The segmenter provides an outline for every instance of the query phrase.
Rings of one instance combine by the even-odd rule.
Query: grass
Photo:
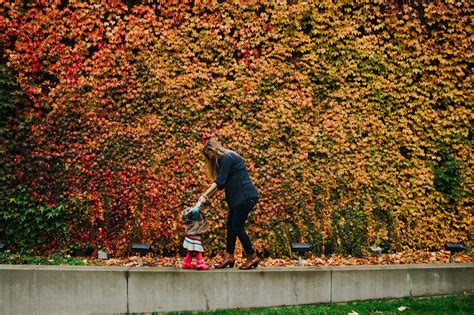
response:
[[[203,312],[183,312],[153,313],[154,314],[165,314],[169,315],[176,314],[212,314],[216,315],[245,314],[292,314],[296,315],[303,314],[342,314],[346,315],[351,313],[356,314],[429,314],[474,314],[474,296],[470,294],[468,295],[447,296],[423,298],[408,298],[388,300],[376,300],[341,303],[307,305],[288,307],[242,309],[222,310]],[[401,312],[399,308],[403,306],[407,308]]]

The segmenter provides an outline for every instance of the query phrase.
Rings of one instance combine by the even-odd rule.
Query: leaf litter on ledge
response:
[[[440,264],[449,263],[450,252],[444,250],[433,252],[419,250],[415,251],[408,251],[389,254],[383,254],[379,256],[371,256],[357,257],[333,255],[320,257],[308,255],[302,259],[302,266],[341,266],[364,265],[414,264]],[[174,257],[154,257],[148,254],[144,259],[144,266],[169,267],[181,267],[183,257],[178,256]],[[88,259],[88,264],[95,265],[118,266],[139,266],[139,256],[131,256],[124,258],[113,258],[106,260],[92,259]],[[289,258],[263,258],[259,267],[285,267],[298,266],[298,260]],[[474,263],[474,256],[467,253],[459,253],[455,255],[455,263]],[[222,255],[217,255],[214,257],[205,257],[205,261],[210,266],[217,264],[222,260]],[[236,257],[236,267],[240,266],[245,262],[245,258]]]

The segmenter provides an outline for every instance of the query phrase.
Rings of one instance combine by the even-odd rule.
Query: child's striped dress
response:
[[[183,243],[183,247],[190,251],[204,252],[200,236],[192,236],[186,235]]]

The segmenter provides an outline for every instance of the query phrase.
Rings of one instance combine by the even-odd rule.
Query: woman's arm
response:
[[[222,158],[220,164],[217,176],[213,183],[207,191],[200,197],[198,202],[204,203],[207,202],[210,197],[219,189],[224,189],[231,167],[233,161],[230,155],[225,154]]]
[[[200,196],[199,201],[197,202],[206,203],[211,196],[218,190],[217,184],[214,182],[204,194]]]
[[[233,159],[231,154],[224,154],[222,158],[221,159],[219,167],[217,176],[213,182],[217,185],[217,189],[224,189],[233,163]]]

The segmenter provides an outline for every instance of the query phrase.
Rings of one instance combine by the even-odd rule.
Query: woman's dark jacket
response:
[[[227,151],[218,161],[218,173],[215,182],[217,185],[218,189],[225,189],[226,198],[229,208],[235,207],[241,204],[246,200],[252,198],[258,198],[259,195],[249,176],[245,163],[241,156],[232,151]]]

